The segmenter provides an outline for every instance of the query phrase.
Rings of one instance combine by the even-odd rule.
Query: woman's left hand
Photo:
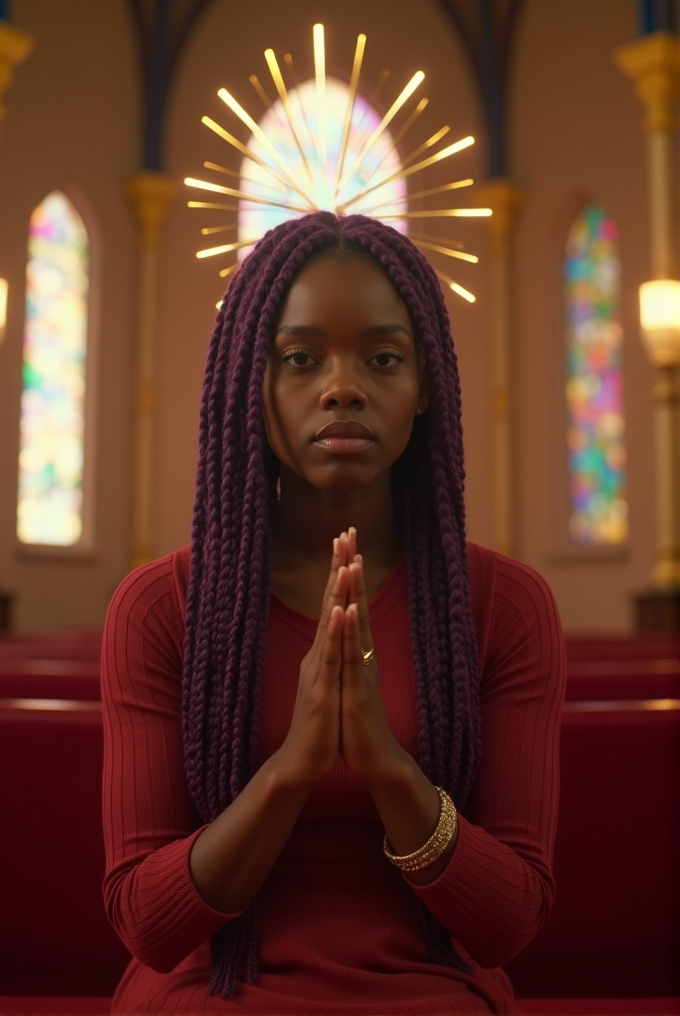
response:
[[[382,697],[377,663],[374,657],[368,666],[363,662],[363,653],[373,650],[362,558],[356,552],[356,531],[350,529],[348,553],[350,587],[344,619],[342,649],[340,750],[343,759],[348,768],[368,782],[378,780],[392,771],[404,752],[390,729]]]

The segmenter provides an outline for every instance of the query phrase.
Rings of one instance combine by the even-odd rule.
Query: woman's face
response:
[[[272,336],[263,388],[265,425],[269,444],[283,466],[319,489],[343,491],[365,487],[390,468],[406,448],[416,414],[425,410],[427,399],[412,323],[403,300],[381,270],[365,259],[351,257],[341,260],[331,256],[312,263],[300,273],[287,294]]]

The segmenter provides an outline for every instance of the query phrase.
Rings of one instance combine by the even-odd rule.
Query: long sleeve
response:
[[[551,872],[559,789],[558,753],[560,712],[564,694],[565,668],[563,641],[556,606],[547,585],[532,569],[474,546],[470,555],[474,594],[484,608],[475,619],[480,643],[482,727],[482,762],[468,819],[460,817],[457,843],[448,866],[438,879],[426,886],[409,885],[448,931],[483,967],[496,967],[508,961],[532,939],[549,914],[555,891]]]
[[[106,851],[105,904],[109,920],[132,955],[157,971],[169,971],[231,918],[216,911],[203,901],[192,882],[188,860],[194,841],[204,827],[192,807],[183,770],[181,712],[183,621],[173,574],[174,554],[131,573],[117,590],[106,618],[102,656],[102,699],[104,732],[103,819]]]

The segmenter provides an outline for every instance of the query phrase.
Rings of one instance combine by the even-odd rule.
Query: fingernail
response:
[[[338,548],[338,539],[334,537],[333,542],[333,557],[337,556]]]
[[[356,554],[354,560],[358,563],[363,565],[363,558],[361,554]]]

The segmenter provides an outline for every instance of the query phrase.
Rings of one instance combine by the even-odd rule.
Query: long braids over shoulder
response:
[[[476,640],[471,616],[465,534],[464,477],[459,376],[446,307],[435,273],[415,246],[393,228],[360,215],[338,218],[329,212],[318,212],[282,224],[266,234],[240,268],[223,300],[209,348],[200,412],[199,451],[192,533],[190,581],[187,598],[183,696],[183,729],[185,768],[191,797],[204,822],[213,821],[241,791],[258,766],[260,693],[271,585],[272,556],[269,515],[277,490],[263,423],[262,390],[267,354],[276,317],[293,280],[310,258],[321,254],[370,257],[391,280],[408,309],[416,330],[428,380],[429,410],[415,421],[409,445],[392,472],[393,497],[402,528],[409,581],[410,627],[418,710],[418,762],[430,780],[446,787],[463,813],[470,798],[480,758],[480,714]],[[211,992],[231,998],[243,976],[252,984],[257,972],[257,935],[255,902],[213,937]],[[424,934],[435,961],[467,970],[442,926],[419,904]]]

